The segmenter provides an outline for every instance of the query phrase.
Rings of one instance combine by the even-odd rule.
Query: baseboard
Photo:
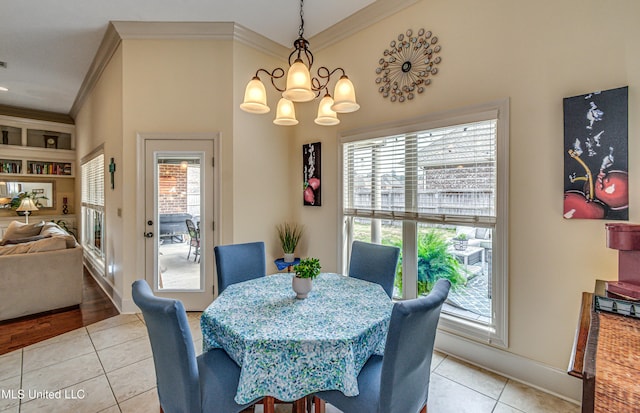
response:
[[[94,280],[113,304],[120,313],[123,313],[122,306],[122,300],[120,296],[113,286],[102,277],[98,275],[92,270],[92,266],[88,262],[84,262],[85,268]]]
[[[582,381],[567,374],[567,372],[509,352],[461,337],[445,331],[439,330],[436,339],[435,345],[437,350],[477,366],[553,395],[575,404],[579,405],[582,398]]]

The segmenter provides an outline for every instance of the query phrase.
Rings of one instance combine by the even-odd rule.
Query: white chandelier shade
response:
[[[331,109],[331,108],[334,103],[334,101],[328,93],[323,97],[323,98],[319,104],[317,116],[314,122],[319,125],[326,126],[338,125],[340,121],[337,117],[337,113]]]
[[[294,102],[307,102],[313,100],[317,95],[311,90],[311,78],[309,70],[304,64],[301,59],[296,59],[289,69],[287,75],[286,89],[282,94],[283,97]]]
[[[343,75],[337,83],[334,92],[334,103],[331,108],[333,110],[339,113],[348,113],[356,111],[361,107],[356,101],[355,94],[355,90],[353,85],[346,75]]]
[[[267,105],[267,100],[265,87],[258,77],[254,77],[247,85],[245,90],[244,101],[240,106],[244,111],[251,113],[258,114],[268,113],[271,109]]]
[[[274,124],[282,126],[292,126],[298,124],[295,114],[295,108],[292,102],[285,98],[281,98],[278,103],[277,108],[276,114],[276,118],[273,122]]]

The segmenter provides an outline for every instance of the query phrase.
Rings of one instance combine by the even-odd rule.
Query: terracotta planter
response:
[[[293,291],[297,293],[296,298],[299,299],[303,299],[307,298],[308,294],[312,288],[312,278],[302,278],[295,276],[292,279],[292,287]]]

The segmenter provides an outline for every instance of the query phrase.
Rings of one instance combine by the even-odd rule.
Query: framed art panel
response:
[[[589,219],[628,220],[628,201],[629,197],[628,176],[628,86],[614,89],[577,96],[564,99],[564,219]]]
[[[321,142],[303,145],[303,199],[304,205],[313,206],[321,206],[321,188],[320,184],[321,180]]]

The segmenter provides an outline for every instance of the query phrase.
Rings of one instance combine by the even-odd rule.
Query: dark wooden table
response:
[[[632,412],[640,411],[640,366],[638,362],[640,355],[640,320],[615,314],[594,311],[593,304],[594,293],[583,292],[579,320],[568,370],[569,375],[583,379],[582,412]]]

